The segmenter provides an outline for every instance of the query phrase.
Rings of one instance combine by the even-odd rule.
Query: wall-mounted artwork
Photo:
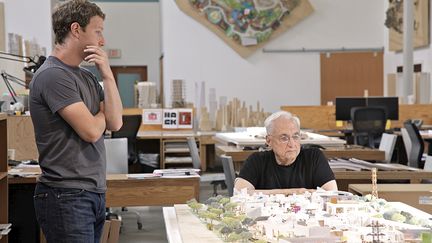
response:
[[[142,119],[142,123],[145,125],[161,125],[162,123],[162,109],[145,109],[143,110]]]
[[[263,46],[267,42],[275,38],[293,26],[313,12],[313,8],[308,0],[176,0],[177,4],[182,11],[208,28],[223,40],[240,55],[243,57],[247,57]]]
[[[385,24],[389,29],[389,47],[390,51],[401,51],[403,47],[403,0],[389,0],[389,7],[386,13],[386,20]],[[414,33],[413,40],[414,48],[423,47],[429,45],[429,0],[414,0]]]

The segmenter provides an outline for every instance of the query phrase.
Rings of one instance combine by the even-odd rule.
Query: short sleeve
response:
[[[40,82],[39,84],[41,95],[47,105],[53,114],[59,110],[69,105],[82,101],[76,82],[66,71],[59,68],[53,68],[40,73],[35,82]]]
[[[239,177],[246,180],[250,183],[256,188],[258,184],[259,173],[259,169],[257,165],[259,164],[259,155],[258,157],[256,153],[254,153],[247,158],[241,170],[240,171]]]
[[[315,168],[314,173],[313,180],[315,185],[320,186],[324,185],[326,183],[332,180],[335,180],[334,174],[329,165],[327,159],[321,150],[317,149],[314,149]]]

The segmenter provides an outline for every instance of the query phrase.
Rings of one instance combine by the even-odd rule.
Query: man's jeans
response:
[[[59,188],[49,187],[39,182],[36,186],[34,197],[34,204],[37,219],[46,237],[48,243],[59,243],[63,242],[68,243],[99,243],[105,219],[105,194],[100,194],[91,192],[81,189]]]

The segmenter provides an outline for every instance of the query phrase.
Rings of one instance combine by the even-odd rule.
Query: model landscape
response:
[[[256,45],[267,40],[275,29],[279,27],[285,16],[289,15],[299,4],[300,0],[281,0],[283,1],[267,0],[254,1],[248,0],[243,1],[239,0],[189,0],[193,7],[204,13],[210,23],[217,25],[230,38],[244,46],[252,45]]]
[[[225,242],[393,242],[430,242],[432,223],[428,214],[419,211],[405,204],[388,202],[370,195],[364,197],[354,196],[347,193],[335,193],[320,191],[298,195],[267,195],[259,194],[249,195],[245,190],[230,198],[219,196],[208,199],[204,205],[194,200],[187,203],[193,213]]]

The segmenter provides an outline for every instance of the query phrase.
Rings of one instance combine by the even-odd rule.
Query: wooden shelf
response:
[[[8,223],[8,179],[7,175],[8,171],[7,160],[7,117],[5,113],[0,113],[0,224],[4,224]],[[7,235],[5,236],[0,236],[0,243],[7,243],[8,239]]]
[[[1,180],[6,177],[7,177],[8,173],[6,172],[0,172],[0,180]]]
[[[162,139],[161,144],[161,157],[161,168],[165,169],[166,168],[171,166],[182,165],[192,165],[192,161],[186,137],[184,138]],[[179,158],[177,161],[169,161],[168,157],[169,158],[173,157]]]

